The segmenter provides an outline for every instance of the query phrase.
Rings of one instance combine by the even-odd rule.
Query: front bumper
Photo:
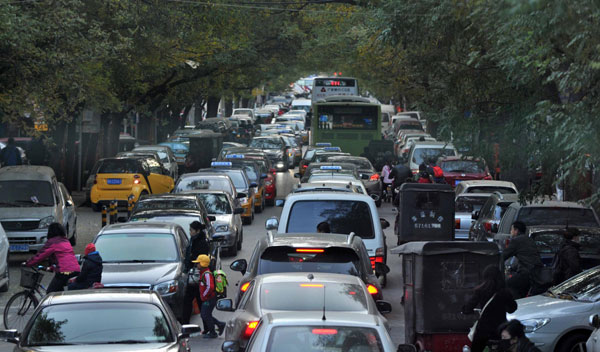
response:
[[[9,244],[9,251],[12,253],[24,252],[37,251],[43,247],[46,241],[47,229],[37,229],[39,230],[23,231],[6,231],[7,236]],[[26,247],[29,250],[25,250]]]
[[[213,238],[217,237],[221,237],[225,239],[222,243],[221,241],[221,246],[226,247],[231,247],[235,245],[237,245],[236,240],[236,234],[231,231],[228,231],[224,232],[217,232],[213,234]]]

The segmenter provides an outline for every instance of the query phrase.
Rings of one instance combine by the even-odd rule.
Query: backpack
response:
[[[436,178],[440,178],[444,176],[442,168],[438,166],[434,166],[433,169],[434,177]]]
[[[221,271],[220,269],[213,272],[215,285],[215,291],[218,299],[219,298],[225,298],[227,295],[227,285],[228,287],[227,277],[226,273],[222,270]]]

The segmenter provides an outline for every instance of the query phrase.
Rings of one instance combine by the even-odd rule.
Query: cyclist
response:
[[[51,223],[48,228],[47,241],[43,247],[39,250],[37,254],[26,262],[25,266],[34,266],[47,259],[55,274],[46,291],[49,293],[59,291],[63,291],[69,279],[78,275],[80,271],[80,268],[72,247],[67,237],[65,229],[60,223]]]

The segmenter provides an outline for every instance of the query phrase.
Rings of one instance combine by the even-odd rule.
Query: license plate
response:
[[[29,245],[27,244],[13,244],[9,246],[9,251],[12,252],[29,252]]]
[[[121,179],[107,179],[107,184],[114,185],[120,185],[122,181]]]

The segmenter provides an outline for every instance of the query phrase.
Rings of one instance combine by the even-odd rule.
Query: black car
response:
[[[285,171],[288,169],[289,161],[288,148],[284,140],[279,136],[266,136],[264,137],[254,137],[248,146],[251,148],[255,148],[263,150],[268,156],[272,163],[278,171]]]
[[[272,273],[297,272],[321,272],[347,274],[360,277],[364,282],[373,298],[377,300],[382,299],[381,287],[378,280],[373,271],[367,250],[360,236],[341,234],[275,234],[270,233],[258,241],[249,263],[244,259],[239,259],[231,263],[230,269],[241,272],[243,276],[239,282],[239,290],[236,296],[236,303],[240,300],[252,279],[258,275]],[[382,263],[377,263],[376,271],[382,271],[390,270]]]

